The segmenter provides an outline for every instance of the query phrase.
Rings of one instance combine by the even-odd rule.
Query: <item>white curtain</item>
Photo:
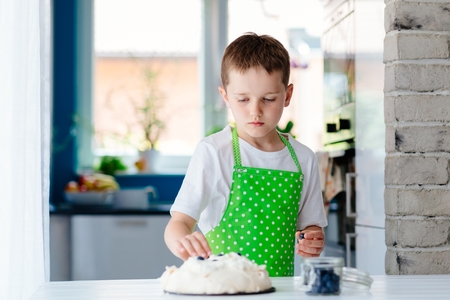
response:
[[[49,280],[49,214],[48,210],[50,143],[50,100],[50,0],[0,0],[0,299],[28,299],[41,284]]]

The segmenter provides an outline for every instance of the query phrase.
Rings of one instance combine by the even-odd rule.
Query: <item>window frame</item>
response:
[[[227,122],[227,108],[223,105],[217,105],[222,101],[216,87],[221,86],[220,71],[221,59],[228,42],[228,0],[201,0],[202,10],[202,40],[198,59],[199,67],[200,102],[202,107],[201,136],[204,136],[209,129],[215,126],[225,126]],[[85,124],[93,124],[93,111],[92,104],[94,100],[93,83],[95,70],[94,65],[94,0],[77,0],[76,5],[76,34],[75,39],[77,60],[75,64],[76,87],[75,92],[76,111],[74,115],[79,119],[75,120],[77,153],[76,173],[91,169],[96,158],[93,149],[92,127]],[[170,173],[171,167],[175,170],[184,170],[188,165],[183,166],[167,166]],[[179,161],[186,165],[186,159],[176,156],[173,160],[169,159],[165,161]]]

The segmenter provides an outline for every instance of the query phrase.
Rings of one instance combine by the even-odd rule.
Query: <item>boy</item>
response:
[[[238,38],[227,47],[223,56],[221,73],[222,85],[218,90],[237,123],[233,129],[229,125],[223,130],[200,141],[190,162],[183,184],[171,209],[171,219],[166,227],[165,240],[168,247],[174,254],[184,260],[192,256],[208,257],[213,253],[239,252],[259,264],[266,264],[270,276],[293,276],[294,250],[295,236],[299,241],[294,252],[305,257],[319,256],[324,246],[324,237],[322,229],[327,223],[323,205],[316,158],[312,151],[288,135],[284,136],[278,133],[276,128],[285,107],[289,105],[294,86],[288,83],[290,71],[289,54],[279,41],[269,36],[248,33]],[[197,221],[201,232],[194,231]]]

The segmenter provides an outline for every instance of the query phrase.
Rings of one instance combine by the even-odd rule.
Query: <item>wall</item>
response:
[[[74,38],[76,34],[76,0],[68,0],[66,1],[52,1],[53,41],[53,81],[52,85],[53,89],[52,114],[52,143],[50,181],[50,203],[59,203],[62,199],[62,194],[65,186],[69,181],[77,178],[75,172],[77,161],[75,146],[75,124],[73,120],[74,113],[77,109],[76,96],[76,67],[77,63],[76,50],[76,43]]]
[[[385,265],[387,274],[435,274],[450,273],[450,187],[449,183],[450,135],[450,1],[438,0],[386,0],[385,19],[386,34],[384,59],[385,63],[385,107],[386,141],[385,180],[386,243],[387,247]]]

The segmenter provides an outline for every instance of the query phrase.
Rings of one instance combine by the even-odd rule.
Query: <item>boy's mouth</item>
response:
[[[249,122],[250,125],[257,126],[261,126],[265,123],[262,122],[254,121],[253,122]]]

